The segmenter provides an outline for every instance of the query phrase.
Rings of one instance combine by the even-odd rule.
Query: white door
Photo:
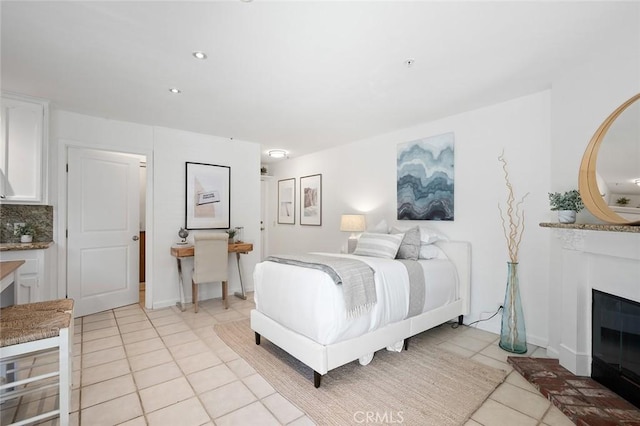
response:
[[[67,177],[68,199],[67,221],[68,237],[67,243],[68,295],[75,300],[75,311],[77,317],[138,302],[139,294],[138,272],[139,266],[139,159],[118,153],[70,147],[68,153],[68,170]]]
[[[269,196],[268,195],[268,183],[265,179],[261,179],[261,220],[260,224],[261,238],[261,250],[260,257],[261,261],[268,256],[268,250],[267,246],[268,236],[267,226],[269,218],[268,211]]]

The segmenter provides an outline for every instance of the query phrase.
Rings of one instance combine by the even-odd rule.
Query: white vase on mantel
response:
[[[32,241],[32,235],[22,235],[21,238],[21,243],[31,243]]]
[[[576,219],[576,212],[572,210],[559,210],[558,213],[558,217],[559,223],[564,223],[568,224],[575,223]]]

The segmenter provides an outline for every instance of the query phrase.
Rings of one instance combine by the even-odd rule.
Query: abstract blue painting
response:
[[[454,133],[451,132],[414,141],[397,144],[397,220],[443,220],[450,221],[454,220]]]

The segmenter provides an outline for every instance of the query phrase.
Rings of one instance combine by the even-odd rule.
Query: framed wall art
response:
[[[454,221],[454,133],[450,132],[397,145],[397,220],[433,220]]]
[[[186,162],[186,229],[228,229],[230,225],[230,167],[210,164]]]
[[[278,181],[278,210],[277,215],[279,224],[295,224],[295,178],[291,178]]]
[[[300,215],[300,225],[310,225],[321,226],[322,222],[322,175],[320,174],[300,177],[301,202]]]

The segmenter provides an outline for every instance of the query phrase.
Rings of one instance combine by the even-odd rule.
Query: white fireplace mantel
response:
[[[559,358],[560,364],[575,374],[582,376],[590,376],[591,368],[591,341],[592,289],[596,289],[628,299],[640,302],[640,232],[640,228],[634,227],[629,231],[609,231],[562,227],[546,226],[554,229],[553,233],[560,242],[562,257],[560,261],[561,276],[559,283],[561,287],[555,293],[561,300],[553,306],[560,312],[551,312],[552,317],[556,319],[555,327],[559,327],[559,340],[556,347],[548,347],[548,354]]]

